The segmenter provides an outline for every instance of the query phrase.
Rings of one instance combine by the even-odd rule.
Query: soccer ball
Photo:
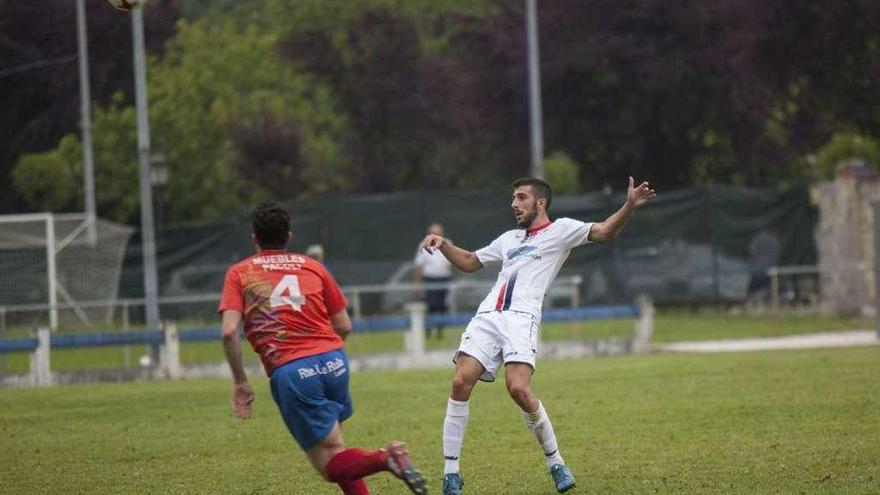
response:
[[[140,366],[145,367],[150,367],[152,364],[152,359],[150,355],[144,355],[140,356],[139,361]]]
[[[124,11],[129,11],[135,8],[142,6],[147,0],[107,0],[114,8]]]

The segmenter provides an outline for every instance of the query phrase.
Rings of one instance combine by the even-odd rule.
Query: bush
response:
[[[35,210],[54,212],[75,209],[81,197],[82,184],[81,148],[77,139],[72,136],[67,136],[60,141],[58,148],[50,151],[26,154],[21,156],[12,172],[12,181],[15,189],[28,205]]]
[[[834,177],[836,168],[840,163],[850,160],[859,160],[876,170],[880,165],[880,148],[875,140],[869,136],[847,133],[838,133],[833,136],[819,151],[816,157],[816,165],[822,178],[829,179]]]
[[[544,160],[545,178],[551,185],[555,193],[560,194],[576,194],[580,192],[579,167],[577,163],[564,152],[558,151],[552,154]]]

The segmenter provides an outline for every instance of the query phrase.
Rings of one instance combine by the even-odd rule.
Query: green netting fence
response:
[[[817,215],[805,187],[781,192],[716,185],[710,187],[661,192],[653,203],[639,211],[618,239],[575,249],[560,274],[583,276],[583,303],[631,302],[637,294],[648,294],[661,303],[709,303],[742,301],[762,282],[758,274],[768,263],[788,265],[814,264],[816,259],[814,232]],[[470,192],[434,191],[365,195],[335,195],[289,203],[294,217],[293,251],[303,251],[310,243],[324,245],[327,265],[342,285],[377,284],[409,281],[407,267],[429,222],[441,222],[455,243],[469,249],[481,248],[502,232],[514,227],[509,192]],[[216,222],[167,226],[157,232],[160,287],[160,296],[218,293],[228,264],[252,254],[247,211]],[[551,218],[566,216],[587,221],[601,221],[622,204],[625,195],[596,193],[553,198]],[[139,297],[142,292],[140,238],[133,239],[125,256],[120,296]],[[467,277],[493,278],[494,272],[489,270]]]

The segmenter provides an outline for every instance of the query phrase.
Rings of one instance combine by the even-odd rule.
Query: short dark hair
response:
[[[253,232],[260,247],[266,249],[283,249],[287,241],[287,234],[290,230],[290,214],[285,206],[277,202],[272,201],[268,201],[256,206],[251,212],[251,216]]]
[[[541,179],[532,177],[519,178],[513,182],[513,188],[515,189],[524,186],[531,186],[534,194],[537,198],[546,198],[546,208],[548,211],[552,200],[552,189],[549,183]]]

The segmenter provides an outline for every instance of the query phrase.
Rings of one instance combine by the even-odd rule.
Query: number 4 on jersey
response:
[[[270,304],[273,308],[284,305],[289,305],[295,311],[301,311],[302,306],[305,302],[305,299],[301,292],[298,277],[295,275],[285,275],[274,288],[270,298]]]

